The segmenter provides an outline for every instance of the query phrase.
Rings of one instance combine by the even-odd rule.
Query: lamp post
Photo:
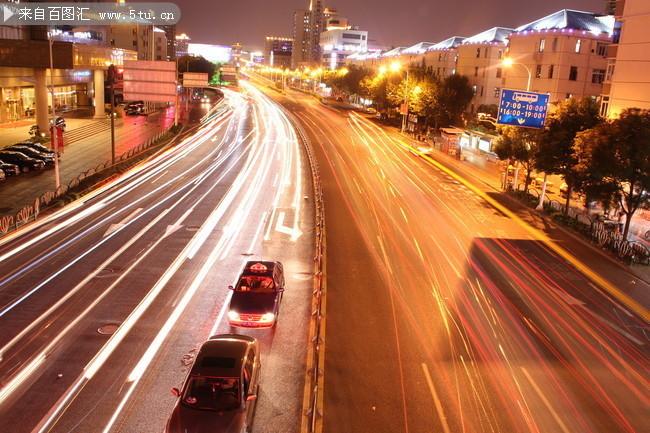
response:
[[[522,63],[516,62],[510,58],[506,58],[505,60],[504,58],[503,64],[505,67],[509,67],[513,65],[518,65],[523,66],[526,70],[528,74],[527,86],[526,91],[530,93],[530,86],[532,77],[532,73],[529,67],[526,65]]]
[[[116,155],[115,148],[115,133],[114,126],[115,110],[114,112],[115,104],[115,92],[114,88],[115,80],[115,67],[112,63],[108,67],[108,79],[110,86],[110,113],[111,135],[111,165],[115,164],[115,159]]]

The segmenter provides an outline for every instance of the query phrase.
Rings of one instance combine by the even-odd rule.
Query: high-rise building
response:
[[[303,66],[314,66],[320,64],[321,56],[320,35],[325,29],[325,18],[336,15],[335,9],[324,9],[322,0],[311,0],[310,5],[308,10],[294,10],[293,24],[292,59],[292,64],[294,67]]]
[[[310,22],[310,12],[307,10],[295,10],[293,20],[292,66],[295,67],[303,66],[309,63],[309,58],[308,54],[309,50]]]
[[[265,64],[273,67],[284,68],[291,67],[292,59],[292,38],[275,37],[267,36],[265,40],[264,59]]]
[[[169,61],[174,60],[176,57],[175,47],[176,33],[176,25],[164,25],[160,26],[157,26],[165,32],[167,46],[166,53],[166,60]]]
[[[633,108],[650,109],[650,76],[647,72],[650,68],[650,40],[647,35],[650,27],[650,3],[646,0],[619,0],[616,6],[614,32],[612,43],[608,48],[607,56],[608,60],[601,104],[601,114],[608,117],[617,117],[624,108]]]

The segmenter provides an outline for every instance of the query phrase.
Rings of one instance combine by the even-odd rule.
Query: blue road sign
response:
[[[535,128],[540,128],[544,127],[546,117],[549,98],[548,94],[537,93],[503,89],[501,95],[497,123],[499,124]]]

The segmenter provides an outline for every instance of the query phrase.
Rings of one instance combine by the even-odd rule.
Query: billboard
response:
[[[182,82],[183,87],[206,87],[208,84],[208,73],[196,73],[186,72],[183,73]]]
[[[206,44],[188,43],[188,54],[196,56],[201,56],[211,62],[229,63],[232,58],[232,47],[228,46],[214,45]]]
[[[501,95],[497,120],[497,124],[516,126],[535,128],[540,128],[544,127],[546,117],[549,98],[549,94],[534,93],[507,89],[503,89]]]
[[[130,101],[137,100],[159,102],[174,102],[176,98],[176,79],[177,75],[176,62],[158,61],[124,60],[124,99]]]

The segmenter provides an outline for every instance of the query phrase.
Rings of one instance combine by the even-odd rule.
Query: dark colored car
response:
[[[7,176],[15,176],[20,174],[20,169],[17,165],[13,164],[6,163],[0,160],[0,171],[1,171]]]
[[[53,166],[55,161],[54,160],[54,155],[44,153],[27,146],[12,145],[6,149],[22,153],[31,158],[40,160],[44,162],[46,166]]]
[[[132,115],[143,114],[144,112],[144,102],[142,101],[132,101],[127,104],[124,110],[127,115]]]
[[[42,153],[50,155],[54,155],[55,152],[51,149],[39,143],[37,143],[29,141],[28,141],[17,143],[11,146],[16,146],[29,147]]]
[[[256,401],[259,389],[260,371],[261,367],[259,345],[256,339],[244,335],[226,334],[211,337],[202,345],[188,376],[181,390],[175,388],[171,391],[179,397],[167,424],[166,433],[237,433],[250,432]]]
[[[266,328],[273,327],[277,322],[277,318],[284,290],[284,276],[282,263],[273,261],[248,261],[235,287],[230,285],[229,289],[234,290],[229,307],[228,317],[230,326],[248,328]]]
[[[27,173],[31,170],[38,170],[42,169],[46,164],[41,160],[29,157],[22,153],[16,151],[8,150],[0,150],[0,160],[6,163],[13,164],[17,165],[23,173]]]

